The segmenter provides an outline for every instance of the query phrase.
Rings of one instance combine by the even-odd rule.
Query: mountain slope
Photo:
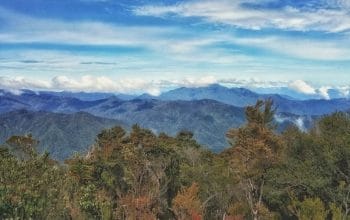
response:
[[[0,137],[0,141],[4,141],[8,137],[15,134],[33,133],[34,136],[41,141],[41,149],[43,150],[45,146],[53,146],[48,149],[56,158],[65,158],[75,151],[82,151],[91,143],[98,132],[104,128],[117,124],[123,121],[125,125],[129,126],[136,123],[143,127],[148,128],[157,133],[164,132],[170,135],[174,135],[183,130],[187,130],[193,132],[196,139],[199,143],[206,146],[214,151],[220,151],[228,146],[225,135],[229,128],[241,126],[245,121],[244,112],[244,108],[236,107],[212,100],[176,101],[164,101],[152,99],[136,99],[129,101],[124,101],[112,96],[111,98],[100,101],[91,106],[83,108],[84,111],[89,113],[62,114],[43,112],[29,112],[24,110],[7,113],[0,115],[0,128],[4,131]],[[310,124],[308,117],[302,117],[288,113],[282,115],[276,119],[279,125],[279,130],[293,124],[298,126],[306,124],[307,128]],[[91,116],[95,115],[100,117]]]
[[[23,93],[19,94],[14,94],[0,89],[0,113],[10,112],[16,110],[24,109],[32,111],[46,111],[50,112],[71,113],[77,112],[89,107],[99,104],[102,100],[92,101],[83,101],[79,99],[75,98],[67,97],[56,96],[51,94],[45,93],[39,93],[28,90],[23,90]]]
[[[350,99],[339,99],[323,100],[319,99],[311,100],[294,100],[274,94],[267,94],[261,95],[242,88],[228,88],[218,85],[198,88],[181,88],[173,90],[156,97],[144,95],[132,100],[123,100],[115,96],[104,99],[91,101],[85,101],[75,98],[54,95],[46,93],[37,93],[30,91],[26,91],[20,95],[16,95],[9,93],[0,93],[0,113],[21,109],[26,109],[34,111],[40,111],[40,110],[53,112],[70,113],[81,111],[88,111],[91,109],[103,107],[106,111],[106,115],[101,115],[104,117],[109,117],[114,114],[108,106],[114,106],[119,103],[119,105],[123,103],[124,108],[118,111],[133,111],[126,106],[132,107],[135,100],[149,100],[158,99],[157,105],[162,102],[175,101],[193,101],[205,99],[210,99],[230,105],[239,107],[243,107],[254,104],[259,99],[265,99],[270,98],[274,100],[278,112],[285,113],[289,113],[299,115],[320,115],[329,114],[336,111],[346,111],[350,109]]]
[[[126,102],[124,101],[110,99],[105,102],[91,108],[85,109],[89,113],[100,116],[118,119],[124,121],[129,124],[138,124],[143,127],[148,128],[156,132],[164,132],[168,134],[173,135],[182,130],[188,130],[194,133],[194,136],[198,142],[214,150],[222,150],[226,145],[225,134],[229,127],[237,127],[244,123],[244,109],[228,105],[212,100],[180,101],[173,101],[145,100],[137,99]]]
[[[75,98],[65,97],[60,97],[50,94],[38,94],[29,90],[20,95],[8,94],[3,93],[0,97],[0,113],[21,109],[26,109],[30,111],[44,111],[58,113],[75,113],[81,111],[87,112],[98,117],[114,119],[122,121],[129,126],[136,123],[143,127],[151,129],[156,132],[164,132],[173,135],[182,130],[189,130],[193,133],[198,142],[216,151],[220,151],[227,146],[225,134],[229,128],[241,126],[244,120],[244,107],[237,107],[214,100],[207,99],[193,100],[161,100],[150,97],[125,101],[114,96],[104,99],[93,101],[83,101]],[[311,126],[314,116],[326,114],[336,111],[344,111],[350,109],[350,101],[346,99],[324,100],[308,100],[302,101],[292,100],[276,95],[271,95],[277,106],[279,115],[276,119],[280,130],[292,124],[296,125],[303,129]],[[57,140],[67,134],[69,140],[74,138],[69,131],[76,132],[75,135],[85,135],[94,137],[98,130],[110,124],[105,121],[96,124],[95,117],[89,129],[96,129],[91,134],[84,130],[79,133],[73,129],[60,125],[61,119],[52,123],[53,118],[44,119],[38,114],[31,121],[27,119],[27,124],[18,119],[7,121],[7,124],[16,123],[17,129],[7,128],[3,130],[16,131],[26,131],[31,129],[37,132],[37,136],[48,136],[43,140]],[[257,99],[264,97],[244,89],[230,89],[216,85],[209,87],[190,89],[193,94],[189,96],[185,88],[185,95],[180,97],[184,99],[195,99],[210,95],[211,99],[216,99],[236,102],[240,105],[247,104],[254,104]],[[72,127],[76,126],[80,127],[86,122],[72,118],[65,123]],[[83,144],[79,143],[74,146],[65,142],[61,145],[72,148],[85,146],[86,140]],[[11,115],[3,115],[1,119],[11,118]],[[42,127],[39,133],[35,128],[39,128]],[[68,117],[57,113],[61,117]],[[231,98],[230,94],[236,93]],[[56,154],[61,155],[62,151]]]
[[[157,133],[162,132],[173,135],[182,130],[187,130],[193,132],[196,140],[201,144],[215,151],[220,151],[228,146],[225,135],[229,128],[238,127],[242,125],[245,121],[245,117],[244,108],[236,107],[213,100],[174,101],[163,101],[152,99],[136,99],[127,102],[112,98],[100,104],[91,108],[85,109],[89,113],[103,117],[115,118],[124,121],[130,125],[136,123],[143,127],[148,128]],[[277,113],[275,119],[277,126],[277,130],[281,131],[293,124],[303,130],[309,129],[312,125],[314,117],[308,116],[301,116],[289,113]]]
[[[42,91],[38,93],[41,94],[47,94],[61,97],[70,98],[74,98],[79,99],[85,101],[93,101],[102,99],[106,99],[110,97],[114,96],[123,100],[130,100],[135,98],[136,96],[134,95],[118,93],[119,94],[112,93],[92,92],[71,92],[67,91],[57,92],[46,91]]]
[[[0,143],[2,143],[13,135],[23,135],[31,133],[35,139],[40,140],[39,149],[41,151],[48,151],[56,159],[62,160],[70,156],[75,152],[85,152],[93,142],[97,134],[103,129],[117,125],[125,125],[117,120],[105,119],[81,112],[73,114],[62,114],[46,112],[32,112],[24,110],[20,110],[0,115]]]
[[[232,88],[230,89],[226,87],[216,84],[205,87],[191,88],[184,87],[169,91],[164,93],[159,96],[159,99],[164,100],[186,100],[188,101],[193,100],[210,99],[218,101],[223,103],[241,107],[254,104],[259,98],[264,98],[260,95],[243,88]]]
[[[215,84],[207,87],[191,88],[185,88],[185,87],[177,89],[161,94],[158,98],[162,100],[185,100],[192,101],[190,100],[210,99],[234,106],[243,107],[255,104],[258,99],[264,99],[271,98],[277,107],[277,111],[283,113],[288,113],[300,115],[322,115],[331,113],[337,111],[347,111],[350,107],[350,99],[336,99],[326,100],[322,99],[304,100],[298,100],[287,98],[277,94],[259,94],[243,88],[229,88]]]

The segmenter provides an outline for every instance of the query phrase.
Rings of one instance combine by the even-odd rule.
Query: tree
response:
[[[340,216],[344,219],[348,218],[350,209],[350,119],[348,114],[338,112],[331,115],[320,118],[317,122],[312,130],[308,132],[303,132],[295,128],[291,128],[283,133],[283,137],[286,148],[284,152],[283,161],[279,166],[271,170],[268,175],[268,184],[271,190],[268,197],[269,203],[278,208],[280,212],[285,212],[286,214],[296,216],[296,212],[290,212],[291,203],[296,201],[303,202],[305,198],[319,198],[327,208],[333,207],[330,213],[335,216]]]
[[[64,183],[65,179],[64,172],[65,170],[49,157],[48,153],[40,154],[36,153],[35,145],[37,142],[30,136],[13,136],[6,142],[6,146],[12,149],[0,148],[0,219],[64,219],[68,216],[65,210],[64,191]]]
[[[275,111],[273,108],[273,103],[271,100],[261,101],[260,100],[253,106],[246,107],[246,116],[247,122],[245,126],[237,129],[232,129],[228,131],[227,136],[233,145],[229,150],[224,153],[225,157],[228,157],[236,174],[239,181],[239,185],[244,193],[244,198],[248,204],[250,209],[251,215],[255,220],[261,218],[262,211],[266,209],[263,203],[264,188],[266,177],[268,170],[278,163],[282,151],[283,145],[280,137],[273,132],[273,118]]]
[[[322,159],[325,164],[325,170],[329,170],[332,175],[332,181],[337,183],[336,188],[329,197],[330,197],[339,204],[339,206],[343,208],[343,218],[346,219],[350,214],[350,117],[348,113],[337,112],[331,115],[326,116],[320,120],[315,129],[314,135],[319,141],[319,145],[322,146],[323,157]]]
[[[322,220],[327,219],[327,216],[328,212],[323,202],[318,198],[306,198],[305,200],[301,201],[295,198],[293,198],[290,206],[289,207],[292,212],[297,216],[299,220]]]
[[[36,147],[37,147],[39,142],[33,138],[31,134],[24,136],[13,136],[8,139],[5,144],[5,145],[11,152],[13,154],[18,158],[24,160],[32,159],[38,155]]]
[[[121,127],[115,127],[101,132],[98,136],[95,144],[89,153],[87,157],[75,157],[67,161],[69,168],[69,173],[72,189],[71,203],[77,205],[71,207],[78,207],[83,217],[98,219],[102,218],[123,219],[153,219],[157,218],[168,219],[169,209],[172,199],[177,193],[179,187],[178,183],[179,167],[179,157],[173,148],[177,141],[173,138],[164,136],[158,137],[150,131],[135,125],[128,135]]]
[[[191,186],[180,191],[178,195],[174,198],[173,203],[173,209],[177,217],[177,219],[182,220],[192,219],[195,220],[201,220],[202,218],[203,207],[200,205],[202,204],[199,198],[198,197],[199,187],[197,183],[193,183]]]

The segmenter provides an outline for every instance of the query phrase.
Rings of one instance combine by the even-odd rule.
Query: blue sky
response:
[[[69,90],[131,92],[146,92],[157,94],[161,91],[180,86],[200,86],[212,83],[219,83],[231,86],[258,87],[287,87],[302,93],[327,97],[327,89],[336,88],[348,96],[350,80],[350,0],[190,0],[184,1],[170,0],[164,1],[152,0],[3,0],[0,3],[0,87],[12,89],[27,88],[45,90]]]

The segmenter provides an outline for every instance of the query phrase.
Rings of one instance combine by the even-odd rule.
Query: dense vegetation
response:
[[[334,113],[319,120],[309,132],[304,132],[292,127],[288,129],[282,134],[275,134],[273,120],[274,110],[271,101],[258,101],[256,105],[245,108],[247,123],[242,127],[229,130],[227,136],[232,146],[220,154],[213,153],[198,145],[190,132],[181,132],[175,137],[170,137],[164,134],[157,135],[136,125],[128,133],[118,126],[101,132],[97,137],[94,145],[87,155],[75,155],[62,164],[52,160],[48,154],[40,154],[35,151],[37,143],[31,136],[15,136],[10,138],[0,150],[0,219],[232,219],[324,219],[345,220],[350,218],[350,116],[345,113]]]

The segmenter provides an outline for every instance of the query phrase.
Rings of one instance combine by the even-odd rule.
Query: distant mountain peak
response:
[[[222,84],[215,83],[213,84],[209,84],[208,86],[204,86],[201,88],[206,88],[204,87],[211,88],[226,88],[227,90],[227,87],[220,85]]]
[[[135,99],[155,99],[156,97],[148,93],[145,93],[141,94],[141,95],[134,98]]]

